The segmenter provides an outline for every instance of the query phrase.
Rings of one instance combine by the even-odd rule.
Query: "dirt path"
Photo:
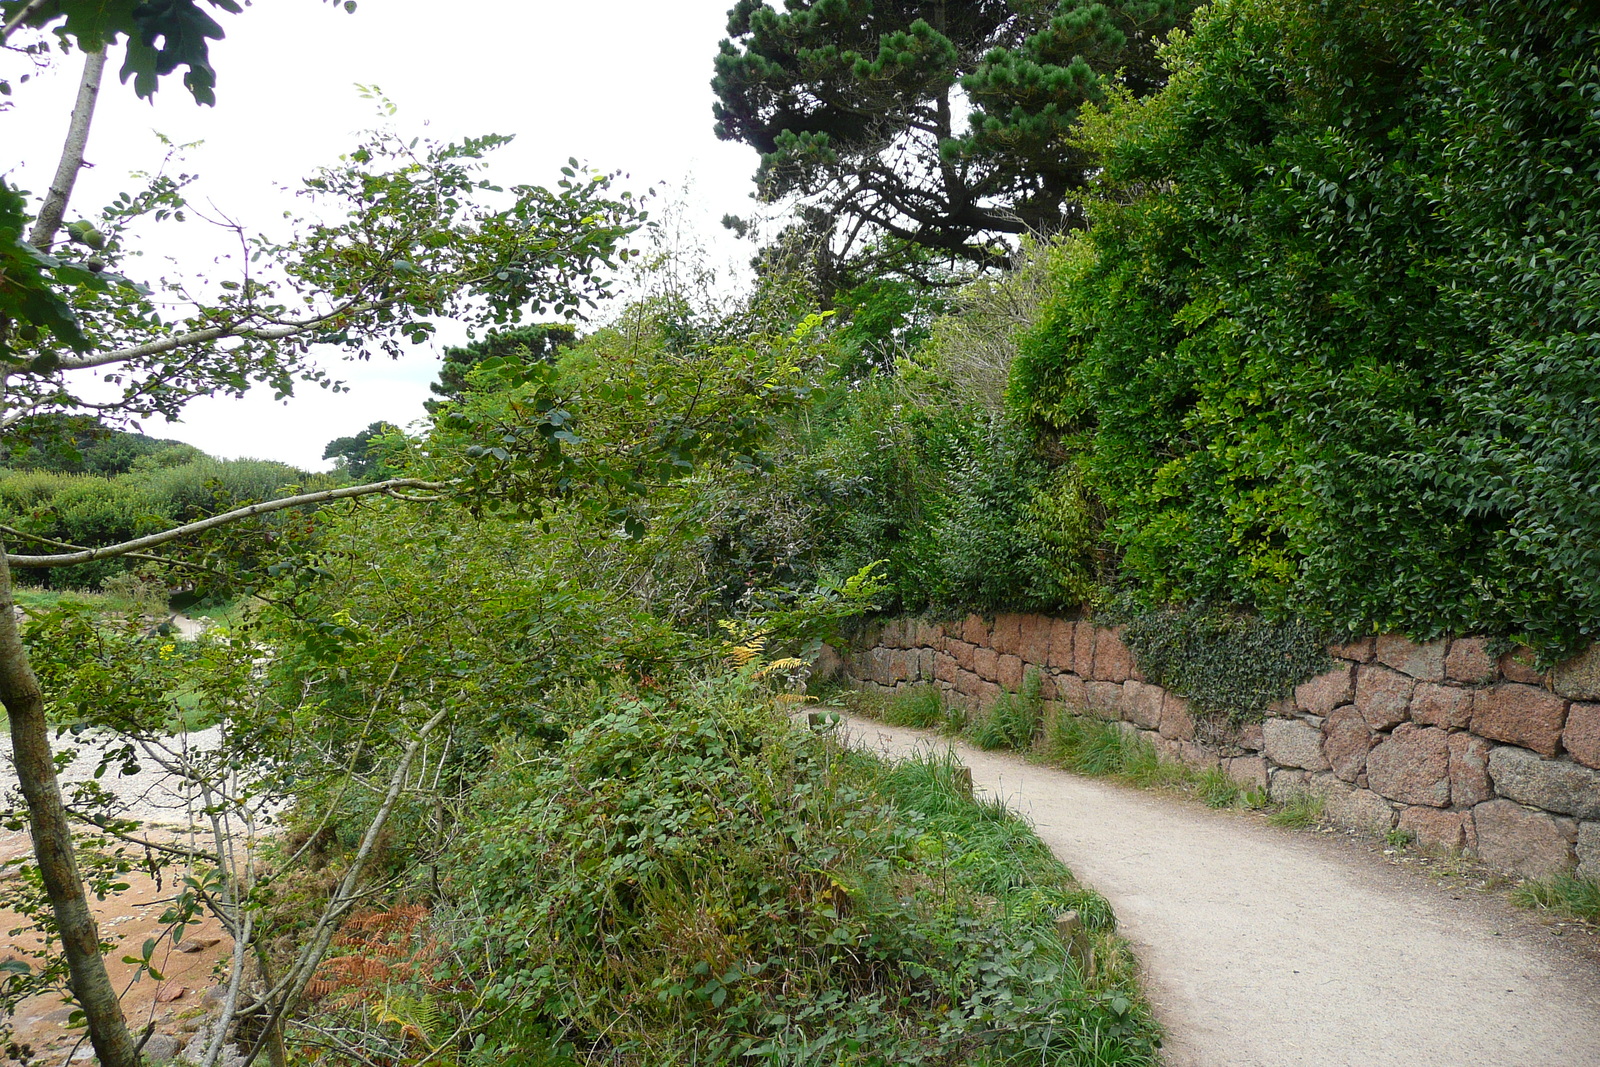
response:
[[[1084,778],[954,744],[980,787],[1031,819],[1039,835],[1082,880],[1107,896],[1144,965],[1148,993],[1168,1033],[1166,1064],[1175,1067],[1593,1067],[1600,1064],[1600,966],[1586,942],[1570,944],[1498,899],[1469,897],[1323,839],[1119,785]],[[856,744],[896,757],[945,739],[848,716],[845,727]]]

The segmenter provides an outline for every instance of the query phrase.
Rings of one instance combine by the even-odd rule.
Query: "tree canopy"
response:
[[[808,0],[786,4],[782,14],[763,0],[741,0],[729,12],[728,33],[715,60],[716,135],[749,144],[762,154],[757,180],[763,198],[797,197],[809,205],[809,228],[845,259],[887,238],[964,262],[999,267],[1009,257],[1003,236],[1057,231],[1078,221],[1064,204],[1069,193],[1083,185],[1095,162],[1066,135],[1081,109],[1118,83],[1138,96],[1164,81],[1154,47],[1195,5],[1187,0],[1127,0],[1109,5],[1081,0],[981,0]]]

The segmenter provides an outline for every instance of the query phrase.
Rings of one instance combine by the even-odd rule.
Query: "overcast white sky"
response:
[[[751,255],[716,223],[725,212],[746,213],[757,156],[745,146],[720,143],[711,132],[711,64],[732,0],[452,0],[362,0],[354,15],[317,0],[259,0],[240,16],[218,15],[229,36],[213,46],[218,102],[215,108],[196,107],[176,76],[166,79],[152,106],[109,77],[101,100],[74,205],[85,211],[132,187],[130,171],[155,168],[163,155],[154,130],[179,142],[204,141],[187,162],[202,178],[191,199],[212,202],[246,224],[272,228],[295,203],[283,190],[353,145],[355,134],[382,121],[354,85],[378,85],[401,109],[393,121],[402,131],[446,138],[493,132],[516,135],[498,154],[493,176],[505,183],[551,184],[569,155],[602,170],[624,169],[638,192],[653,184],[691,190],[685,218],[714,247],[717,261],[735,265]],[[438,343],[396,362],[335,364],[351,391],[334,395],[309,386],[285,404],[263,391],[244,399],[194,402],[181,424],[147,423],[144,432],[191,443],[217,456],[272,458],[319,470],[324,444],[382,419],[404,423],[419,417],[438,365]],[[0,114],[0,172],[37,193],[48,185],[74,96],[81,61],[74,55],[14,91],[15,109]],[[163,240],[181,257],[216,245],[203,224],[194,222]],[[162,265],[147,256],[129,272],[156,274]],[[13,80],[22,70],[13,59],[0,58]],[[444,329],[441,344],[459,341],[460,334]],[[107,74],[121,66],[114,54]]]

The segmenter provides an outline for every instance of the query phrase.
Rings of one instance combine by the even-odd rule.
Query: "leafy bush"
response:
[[[476,1005],[482,1062],[500,1062],[532,1040],[586,1063],[1005,1063],[1154,1063],[1154,1031],[1131,993],[1131,971],[1109,940],[1110,916],[1103,900],[1078,887],[1027,827],[996,804],[977,804],[962,793],[948,760],[909,761],[889,768],[790,726],[742,682],[721,679],[660,695],[620,687],[588,691],[571,711],[577,728],[558,750],[504,748],[473,798],[477,817],[452,849],[450,898],[459,902],[443,921],[459,959],[482,961],[455,977],[473,990],[455,1002]],[[1106,965],[1095,979],[1082,974],[1053,935],[1054,915],[1075,907],[1098,938]]]
[[[1580,4],[1412,0],[1381,6],[1315,0],[1230,0],[1200,11],[1192,35],[1166,48],[1170,84],[1147,102],[1125,102],[1089,126],[1085,139],[1106,156],[1104,196],[1090,208],[1095,224],[1061,255],[1057,296],[1022,348],[1012,384],[1012,404],[1061,445],[1103,506],[1123,565],[1151,602],[1228,602],[1352,631],[1485,632],[1517,637],[1553,658],[1583,646],[1600,626],[1600,410],[1592,403],[1600,310],[1600,114],[1593,106],[1600,28]]]

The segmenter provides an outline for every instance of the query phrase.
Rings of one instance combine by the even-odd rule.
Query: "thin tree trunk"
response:
[[[107,56],[106,48],[102,46],[98,51],[87,55],[78,93],[67,136],[54,178],[29,236],[29,241],[35,247],[45,251],[53,241],[61,223],[78,175],[84,163],[84,155]]]
[[[15,613],[10,570],[0,550],[0,699],[8,712],[17,777],[26,801],[35,856],[57,923],[68,966],[70,987],[86,1017],[90,1039],[102,1067],[136,1067],[137,1055],[116,994],[103,962],[97,927],[92,916],[75,859],[71,835],[52,756],[42,694],[21,639]]]

